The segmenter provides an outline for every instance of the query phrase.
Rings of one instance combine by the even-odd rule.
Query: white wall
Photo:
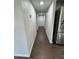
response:
[[[36,25],[36,13],[32,5],[29,1],[29,0],[26,1],[26,0],[23,2],[22,1],[22,5],[24,13],[24,19],[25,29],[27,37],[27,43],[29,55],[31,54],[31,51],[36,37],[37,32]],[[30,17],[31,14],[31,19]]]
[[[56,1],[57,0],[53,1],[49,8],[47,13],[46,14],[45,28],[48,38],[50,43],[54,43],[52,42],[53,32],[54,22],[55,10],[56,5]]]
[[[25,32],[24,24],[23,17],[23,12],[21,8],[21,1],[19,0],[15,0],[14,3],[14,55],[17,56],[28,56],[27,42],[26,40],[27,38]]]
[[[15,20],[14,18],[15,24],[14,28],[15,26],[14,37],[15,35],[14,41],[14,45],[15,43],[14,48],[14,55],[17,56],[22,56],[29,57],[31,53],[31,52],[34,42],[36,35],[36,31],[37,33],[36,28],[36,14],[34,9],[32,5],[29,1],[30,0],[15,0],[15,7],[14,5],[15,11],[14,9],[15,15],[14,14],[15,18],[14,16]],[[31,19],[30,17],[29,14],[30,15],[32,15]]]

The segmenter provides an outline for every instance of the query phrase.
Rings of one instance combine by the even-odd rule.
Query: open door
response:
[[[53,32],[53,40],[52,40],[54,45],[55,43],[56,45],[57,36],[58,28],[60,15],[61,8],[60,8],[56,10],[55,15],[54,27]]]

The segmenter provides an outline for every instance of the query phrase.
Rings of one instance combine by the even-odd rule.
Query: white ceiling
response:
[[[30,0],[32,3],[34,7],[37,12],[46,12],[48,9],[50,5],[53,0],[34,0]],[[44,5],[41,6],[40,3],[42,1],[44,2]]]

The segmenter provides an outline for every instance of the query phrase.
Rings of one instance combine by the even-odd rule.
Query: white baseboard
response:
[[[54,42],[50,41],[48,42],[51,44]]]
[[[25,57],[30,57],[30,55],[22,54],[20,54],[14,53],[14,56]]]

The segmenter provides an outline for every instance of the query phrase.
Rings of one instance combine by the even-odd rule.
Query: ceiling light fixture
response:
[[[41,0],[40,5],[43,5],[45,3],[42,1]]]

